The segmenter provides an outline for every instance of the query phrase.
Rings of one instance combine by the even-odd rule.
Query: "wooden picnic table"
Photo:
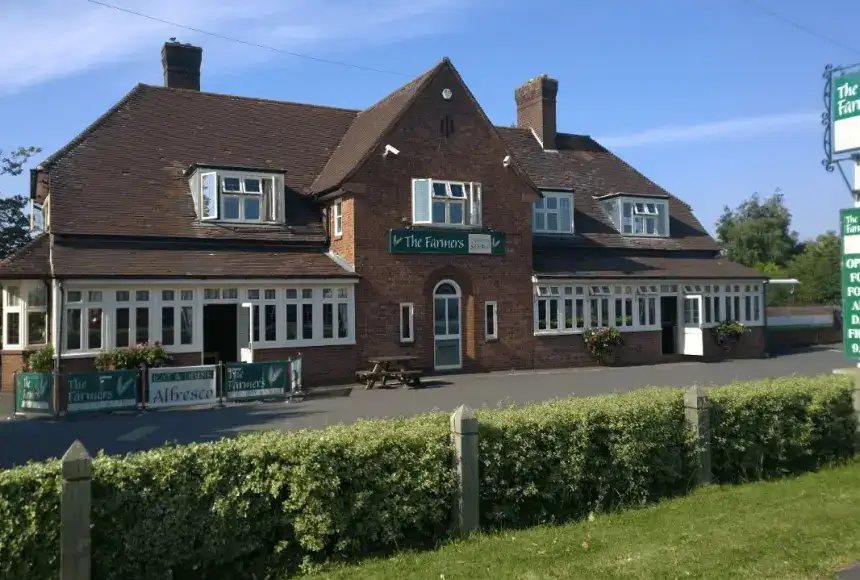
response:
[[[385,356],[371,357],[367,360],[374,366],[368,371],[358,371],[357,376],[358,382],[366,382],[366,389],[373,389],[376,382],[381,381],[383,388],[389,379],[395,379],[405,386],[420,387],[421,370],[411,368],[411,363],[419,359],[415,356],[403,355],[398,356]]]

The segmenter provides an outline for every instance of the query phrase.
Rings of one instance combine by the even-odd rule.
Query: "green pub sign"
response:
[[[840,216],[842,240],[842,257],[841,280],[843,311],[844,354],[847,358],[860,359],[860,208],[842,209]]]
[[[15,389],[15,412],[35,414],[54,414],[53,389],[54,384],[53,373],[39,372],[20,372],[16,374]]]
[[[226,373],[224,381],[224,390],[228,401],[243,401],[258,400],[284,397],[289,390],[288,386],[290,377],[289,363],[285,361],[279,362],[245,363],[231,363],[226,366]]]
[[[497,232],[479,233],[458,230],[430,229],[413,230],[407,229],[395,229],[389,231],[389,249],[391,254],[435,254],[458,255],[482,255],[503,256],[505,252],[505,234]]]
[[[111,371],[84,373],[72,373],[68,375],[67,402],[67,413],[128,410],[136,410],[140,401],[137,387],[139,374],[138,370],[119,370]]]

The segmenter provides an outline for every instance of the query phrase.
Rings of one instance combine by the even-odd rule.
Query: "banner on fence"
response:
[[[146,402],[148,407],[155,408],[196,405],[216,404],[218,400],[217,393],[217,365],[202,365],[198,366],[154,368],[149,369],[148,393]]]
[[[67,403],[66,412],[71,413],[89,411],[104,411],[135,410],[140,402],[137,386],[139,374],[138,370],[119,370],[113,371],[82,373],[72,373],[68,375]]]
[[[53,390],[54,382],[52,373],[38,372],[20,372],[16,374],[15,395],[15,412],[23,412],[35,414],[54,414]]]
[[[267,399],[286,396],[289,374],[289,363],[284,361],[278,362],[242,363],[231,363],[226,365],[226,371],[224,381],[224,392],[228,401],[245,401]]]
[[[300,392],[302,389],[302,357],[298,356],[290,359],[290,364],[291,380],[290,387],[292,392]]]

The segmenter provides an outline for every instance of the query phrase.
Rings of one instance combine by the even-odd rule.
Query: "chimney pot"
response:
[[[556,148],[557,119],[556,106],[556,101],[558,90],[558,81],[544,74],[530,80],[515,90],[515,99],[517,106],[517,127],[532,129],[542,143],[544,149],[551,150]]]
[[[162,58],[164,86],[171,88],[177,88],[195,90],[200,91],[200,77],[202,58],[202,48],[188,44],[178,43],[175,38],[171,38],[162,48]]]

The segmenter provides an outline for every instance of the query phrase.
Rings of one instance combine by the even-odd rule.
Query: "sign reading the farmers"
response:
[[[53,414],[54,410],[53,399],[53,374],[38,372],[20,372],[16,376],[15,411],[39,414]]]
[[[841,210],[842,258],[842,287],[844,351],[846,357],[860,359],[860,208],[853,208]]]
[[[266,399],[285,396],[287,389],[289,375],[287,362],[261,362],[263,363],[235,364],[227,364],[224,386],[227,401],[244,401]]]
[[[505,245],[506,237],[504,233],[494,232],[484,234],[478,233],[471,233],[458,230],[418,230],[397,229],[389,231],[389,249],[391,254],[417,254],[482,255],[503,256],[505,252]]]
[[[212,404],[217,403],[217,396],[216,365],[203,365],[199,366],[160,368],[150,368],[149,373],[149,384],[147,402],[147,406],[151,408]]]
[[[137,408],[139,401],[137,385],[138,377],[138,370],[121,370],[117,371],[86,373],[73,373],[68,376],[67,403],[67,412],[133,410]]]
[[[842,153],[860,149],[860,71],[840,76],[834,76],[831,81],[832,87],[833,153]]]

